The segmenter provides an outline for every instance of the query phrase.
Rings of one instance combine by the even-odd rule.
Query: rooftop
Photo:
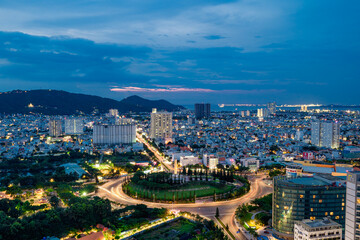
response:
[[[315,230],[321,230],[315,228],[322,228],[320,229],[329,228],[341,228],[341,224],[338,223],[328,218],[325,218],[321,220],[320,219],[316,220],[305,219],[301,221],[297,221],[297,224],[301,224],[304,227],[310,230],[310,229]]]
[[[320,186],[329,185],[328,183],[319,179],[318,179],[311,177],[301,177],[299,178],[290,179],[287,181],[297,184],[305,185]]]

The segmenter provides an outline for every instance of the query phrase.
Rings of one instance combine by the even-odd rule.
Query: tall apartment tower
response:
[[[311,123],[311,143],[317,146],[322,147],[333,148],[337,148],[339,147],[340,139],[339,141],[340,133],[340,125],[338,122],[324,121],[320,121],[318,120]]]
[[[62,120],[56,119],[54,119],[49,121],[49,135],[53,137],[56,137],[62,135],[63,131],[62,130]]]
[[[71,118],[69,119],[65,119],[65,134],[82,134],[84,126],[83,121],[81,118]]]
[[[168,139],[172,138],[172,113],[168,112],[157,112],[157,111],[155,107],[152,111],[151,116],[150,137],[150,138],[155,139]]]
[[[196,103],[195,106],[195,115],[196,119],[209,118],[211,115],[211,107],[210,103]]]
[[[267,104],[267,108],[269,112],[269,114],[275,114],[276,112],[276,102],[271,102]]]
[[[346,217],[345,224],[345,240],[356,240],[360,239],[360,218],[357,216],[360,215],[360,202],[358,196],[360,194],[360,190],[357,189],[360,187],[360,172],[347,172],[346,196],[346,214],[345,219]]]
[[[134,124],[123,124],[121,125],[115,124],[111,125],[94,125],[93,132],[93,144],[107,144],[111,145],[122,144],[131,144],[136,142],[136,125]]]
[[[116,109],[109,109],[109,116],[117,117],[119,114],[118,110]]]
[[[263,119],[264,118],[269,117],[269,113],[270,113],[268,109],[266,108],[260,108],[262,109],[257,109],[257,116],[259,119]]]

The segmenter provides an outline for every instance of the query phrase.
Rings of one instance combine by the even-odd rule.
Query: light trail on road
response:
[[[231,233],[238,239],[247,239],[241,232],[237,234],[238,228],[235,222],[235,212],[238,206],[242,204],[248,203],[255,199],[263,196],[272,193],[272,187],[267,185],[262,181],[264,176],[253,176],[248,179],[251,183],[250,191],[242,197],[226,201],[199,203],[174,204],[149,202],[133,198],[127,195],[123,192],[121,186],[124,180],[119,179],[106,183],[100,187],[97,195],[100,197],[105,197],[113,201],[128,205],[144,204],[152,208],[160,208],[175,209],[201,215],[202,216],[215,220],[216,208],[219,208],[220,216],[221,221],[226,225],[228,225]]]

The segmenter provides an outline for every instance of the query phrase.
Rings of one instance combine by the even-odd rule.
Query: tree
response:
[[[16,195],[17,194],[18,194],[22,193],[22,189],[18,186],[17,185],[13,185],[13,186],[7,188],[6,190],[6,194],[10,194],[12,197]]]
[[[51,205],[53,208],[57,208],[59,206],[59,202],[60,202],[59,198],[55,197],[57,196],[52,196],[49,201]]]
[[[216,211],[215,217],[217,218],[221,215],[219,215],[219,210],[217,206]]]

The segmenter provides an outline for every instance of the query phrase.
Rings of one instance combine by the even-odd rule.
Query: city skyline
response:
[[[3,1],[0,5],[1,18],[0,31],[0,91],[10,91],[14,89],[55,89],[119,99],[134,95],[152,99],[166,99],[174,103],[186,105],[204,101],[212,104],[225,103],[263,103],[275,101],[280,103],[299,104],[319,103],[324,104],[360,104],[356,91],[360,86],[359,77],[359,31],[356,27],[360,21],[357,15],[360,4],[354,1],[348,4],[324,1],[308,2],[260,1],[186,1],[163,4],[159,1],[138,1],[126,4],[101,1],[49,3],[40,1],[32,1],[31,6],[25,1]]]

